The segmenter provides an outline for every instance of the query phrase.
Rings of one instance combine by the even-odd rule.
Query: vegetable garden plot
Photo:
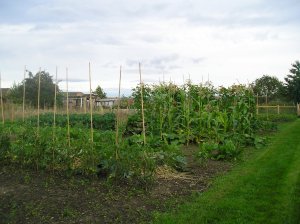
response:
[[[56,115],[56,126],[52,128],[53,118],[52,114],[40,115],[39,134],[35,127],[37,123],[36,117],[27,118],[24,122],[6,123],[0,132],[1,159],[7,161],[38,168],[62,172],[70,172],[90,174],[96,174],[110,178],[119,178],[148,180],[153,177],[156,167],[165,164],[180,170],[185,170],[185,160],[180,149],[182,144],[199,144],[199,150],[198,155],[205,158],[224,159],[235,157],[240,151],[242,146],[249,145],[258,145],[262,143],[262,139],[255,134],[262,125],[256,118],[255,97],[250,89],[242,85],[216,89],[212,86],[195,85],[189,82],[183,86],[177,86],[171,83],[149,86],[141,85],[134,89],[133,95],[136,113],[129,116],[126,127],[119,127],[118,141],[116,141],[115,123],[116,119],[114,114],[94,115],[93,120],[94,136],[92,141],[89,129],[90,119],[87,114],[70,114],[70,134],[68,134],[65,115]],[[142,123],[141,96],[143,96],[144,105],[146,145],[144,140]]]

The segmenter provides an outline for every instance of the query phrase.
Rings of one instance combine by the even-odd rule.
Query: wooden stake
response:
[[[266,106],[268,106],[268,101],[268,97],[266,93],[266,100],[265,104],[266,102]],[[267,108],[267,120],[269,117],[269,111],[268,107]]]
[[[66,91],[67,97],[67,103],[66,107],[67,115],[67,139],[68,145],[70,148],[70,128],[69,113],[69,101],[68,86],[68,68],[66,68],[66,85],[67,93]]]
[[[41,72],[41,68],[39,69],[38,82],[38,106],[37,104],[38,108],[38,113],[37,117],[38,115],[37,124],[37,134],[39,137],[39,133],[40,119],[40,84]]]
[[[142,120],[143,136],[144,146],[146,143],[145,127],[144,111],[143,93],[143,89],[144,85],[142,82],[141,67],[141,63],[139,63],[139,67],[140,81],[140,88],[141,100],[141,104]]]
[[[90,101],[89,99],[90,105],[90,121],[91,137],[91,142],[92,144],[91,143],[92,157],[92,167],[95,168],[94,147],[93,129],[93,105],[92,94],[91,73],[91,66],[89,61],[89,75],[90,91]]]
[[[26,64],[24,67],[24,73],[23,88],[23,108],[22,119],[24,123],[25,117],[25,90],[26,76]]]
[[[54,104],[53,119],[53,141],[55,140],[55,136],[56,120],[56,116],[57,104],[56,106],[57,102],[57,83],[58,85],[57,76],[58,70],[56,66],[56,71],[54,91]]]
[[[54,102],[53,119],[53,142],[55,142],[56,132],[56,113],[57,107],[56,103],[57,99],[57,84],[58,86],[57,76],[58,70],[56,65],[55,83],[54,90]],[[53,146],[52,149],[52,171],[54,174],[54,167],[55,161],[54,163],[55,157],[55,151]]]
[[[94,142],[93,139],[93,108],[92,95],[91,80],[91,70],[90,61],[89,64],[89,75],[90,91],[90,101],[89,99],[90,103],[90,118],[91,134],[91,140],[92,144]]]
[[[5,122],[4,113],[4,107],[3,102],[2,87],[2,82],[1,71],[0,74],[0,95],[1,107],[2,121],[3,126]]]
[[[122,67],[120,66],[119,82],[118,100],[117,103],[118,101],[117,108],[116,124],[116,146],[120,145],[119,144],[119,139],[118,141],[119,135],[119,117],[120,101],[120,97],[121,81],[121,77]],[[116,151],[116,158],[118,158],[117,153]]]
[[[259,108],[258,105],[259,107],[258,98],[258,92],[257,95],[257,99],[256,108],[256,112],[257,116],[259,112]]]

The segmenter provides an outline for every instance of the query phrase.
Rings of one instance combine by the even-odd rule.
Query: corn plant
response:
[[[245,138],[247,138],[255,133],[254,124],[256,120],[255,111],[255,99],[251,90],[245,86],[237,85],[227,88],[221,86],[218,90],[211,85],[195,85],[190,82],[188,82],[182,86],[177,86],[171,83],[148,86],[145,108],[146,114],[145,119],[148,125],[147,130],[147,134],[153,136],[159,135],[164,141],[170,143],[175,141],[188,144],[192,142],[200,144],[206,141],[213,142],[221,146],[224,144],[231,145],[231,143],[226,143],[226,139],[231,139],[238,146],[243,143]],[[137,96],[134,89],[133,97]]]

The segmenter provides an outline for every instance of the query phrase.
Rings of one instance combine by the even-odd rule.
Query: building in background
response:
[[[109,98],[99,99],[96,100],[97,106],[101,106],[107,108],[112,108],[112,107],[117,105],[118,103],[118,98],[116,97],[107,97]]]
[[[81,109],[81,108],[85,109],[90,107],[90,95],[89,93],[77,92],[70,92],[68,93],[69,103],[69,108],[72,109]],[[92,94],[93,109],[94,108],[108,108],[110,109],[117,106],[118,104],[118,97],[109,97],[101,99],[96,95],[98,94]],[[121,98],[120,99],[120,107],[125,109],[130,107],[133,103],[133,98],[123,97]],[[66,106],[67,100],[67,93],[62,91],[63,97],[64,95],[63,102],[64,107]]]
[[[68,96],[69,100],[68,104],[70,109],[89,108],[90,106],[90,94],[88,94],[81,92],[68,92]],[[67,92],[62,92],[63,96],[63,105],[66,106],[67,104]],[[93,107],[95,107],[97,106],[96,102],[97,100],[97,96],[96,94],[92,94],[92,97]]]

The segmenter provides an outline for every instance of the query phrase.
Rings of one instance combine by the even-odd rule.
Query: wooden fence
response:
[[[300,104],[298,104],[293,106],[277,105],[257,105],[256,108],[256,113],[258,114],[260,113],[260,109],[264,109],[268,111],[269,113],[270,109],[274,112],[278,114],[285,113],[282,111],[286,111],[288,108],[293,113],[297,113],[298,116],[300,116]]]

